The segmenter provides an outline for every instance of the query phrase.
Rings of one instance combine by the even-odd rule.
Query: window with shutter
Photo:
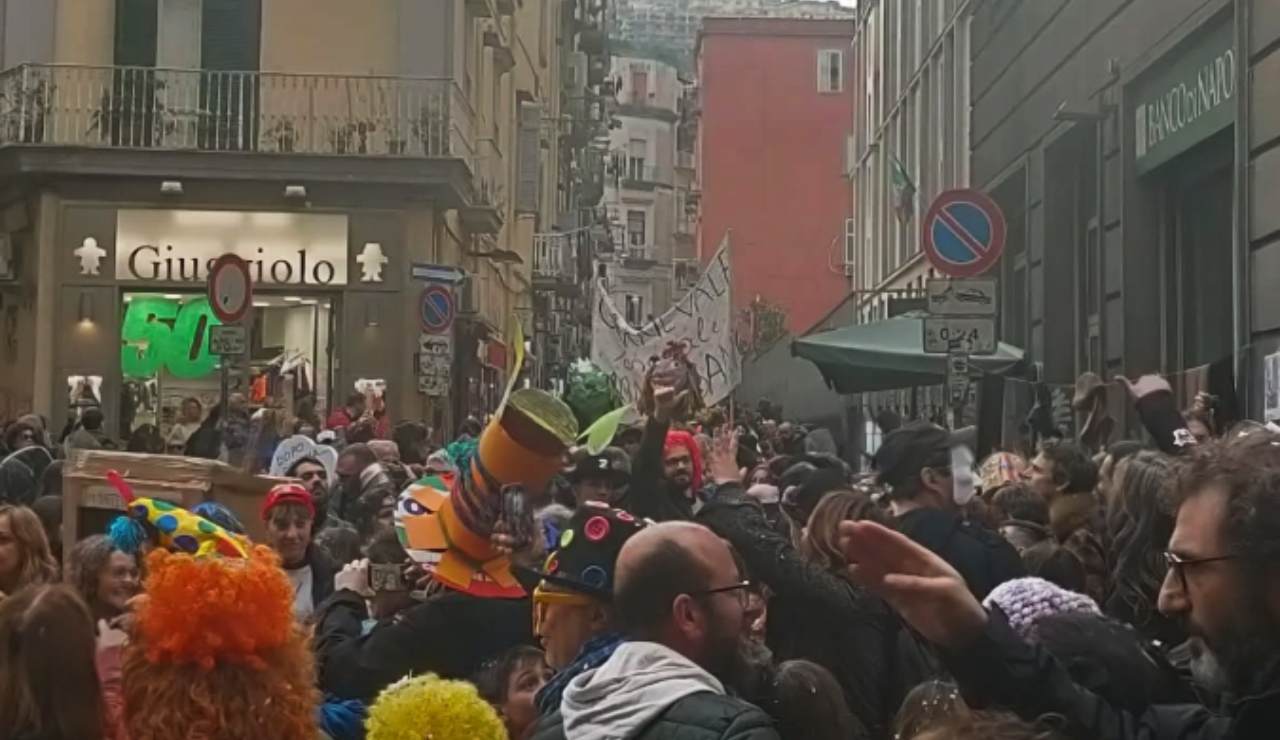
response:
[[[118,0],[116,7],[116,21],[114,59],[116,65],[153,67],[156,63],[157,43],[158,0]]]
[[[818,55],[818,76],[817,85],[819,93],[837,93],[843,91],[843,52],[839,50],[819,50]]]
[[[516,210],[523,213],[538,213],[542,175],[541,166],[540,132],[542,113],[542,105],[523,101],[520,105],[518,143],[518,174]]]

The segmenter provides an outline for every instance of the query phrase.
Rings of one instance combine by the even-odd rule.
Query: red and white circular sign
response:
[[[247,261],[233,254],[224,254],[215,260],[210,270],[208,281],[208,296],[212,310],[217,317],[225,323],[236,323],[245,316],[252,304],[252,282]]]

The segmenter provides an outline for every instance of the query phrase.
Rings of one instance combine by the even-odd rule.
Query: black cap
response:
[[[950,450],[957,446],[972,446],[972,428],[953,432],[928,422],[916,422],[900,427],[887,435],[874,456],[874,466],[877,471],[877,482],[891,487],[900,485],[918,475],[925,467],[950,467]]]
[[[612,508],[601,502],[587,501],[576,510],[566,529],[561,533],[557,549],[548,556],[542,568],[535,572],[547,583],[605,600],[611,600],[617,559],[624,543],[648,523],[622,510]]]
[[[621,486],[629,482],[631,471],[630,457],[622,450],[615,447],[608,447],[598,454],[584,457],[577,462],[568,476],[569,480],[576,483],[586,478],[607,478],[615,485]]]

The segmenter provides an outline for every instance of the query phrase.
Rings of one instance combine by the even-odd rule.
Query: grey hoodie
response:
[[[673,704],[689,695],[706,692],[724,695],[726,691],[720,681],[686,657],[657,642],[626,642],[618,648],[609,660],[597,669],[586,671],[571,681],[564,692],[561,708],[567,740],[625,740],[634,736]]]

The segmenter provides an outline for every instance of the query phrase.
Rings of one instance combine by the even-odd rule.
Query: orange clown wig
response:
[[[156,549],[147,557],[148,576],[132,640],[125,651],[123,684],[126,726],[130,740],[157,740],[181,737],[193,740],[268,738],[284,740],[313,740],[316,736],[316,710],[319,698],[314,686],[313,660],[304,635],[292,618],[293,588],[269,548],[252,547],[245,558],[202,557]]]

